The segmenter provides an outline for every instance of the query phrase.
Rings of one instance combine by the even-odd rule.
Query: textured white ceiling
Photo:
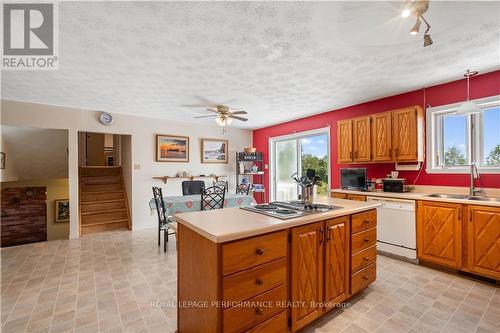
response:
[[[19,180],[64,178],[68,178],[68,157],[67,153],[68,139],[68,130],[43,129],[2,125],[0,129],[3,143],[7,147],[9,152],[6,158],[9,167],[16,169],[14,173]]]
[[[191,118],[204,114],[203,108],[186,108],[181,105],[197,103],[205,99],[247,110],[249,119],[247,123],[233,122],[234,126],[255,128],[460,78],[467,68],[484,72],[499,68],[500,36],[500,2],[431,2],[427,18],[432,26],[433,46],[423,49],[422,33],[417,37],[408,34],[414,23],[414,18],[402,19],[399,15],[400,2],[373,2],[61,2],[59,20],[60,69],[56,71],[22,72],[3,72],[2,98],[169,119],[206,123],[214,120]]]

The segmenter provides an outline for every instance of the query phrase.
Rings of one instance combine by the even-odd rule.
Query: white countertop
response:
[[[316,200],[316,202],[339,206],[344,208],[328,212],[309,215],[286,220],[283,220],[265,215],[237,208],[228,208],[216,210],[183,213],[175,214],[174,216],[177,222],[184,225],[216,243],[221,243],[298,226],[314,222],[351,214],[379,207],[378,203],[363,202],[340,199],[325,198]]]
[[[447,189],[440,187],[436,187],[434,191],[418,192],[417,191],[413,192],[396,193],[390,192],[374,192],[360,191],[337,189],[331,190],[332,193],[339,193],[361,195],[373,197],[380,197],[400,199],[415,200],[421,200],[456,203],[474,205],[480,205],[500,207],[500,202],[490,201],[483,201],[462,199],[444,198],[436,198],[426,196],[432,193],[460,194],[465,194],[461,188],[457,189],[456,192],[452,192],[453,188],[448,187]]]

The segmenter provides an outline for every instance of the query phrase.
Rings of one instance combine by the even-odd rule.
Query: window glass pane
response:
[[[444,161],[444,165],[449,166],[462,166],[468,164],[467,153],[467,116],[445,115],[443,117],[443,136],[442,140],[443,144]]]
[[[322,135],[313,136],[300,139],[301,151],[301,155],[302,175],[306,175],[307,169],[314,169],[321,182],[317,187],[317,196],[328,196],[328,141],[327,143],[328,138],[327,134],[320,134]]]
[[[483,150],[484,152],[482,161],[484,166],[495,167],[500,167],[500,107],[496,107],[484,111],[483,116]]]
[[[285,141],[278,141],[275,146],[276,170],[276,190],[275,196],[276,200],[280,201],[297,200],[297,185],[291,178],[292,173],[297,172],[297,140],[295,139]]]

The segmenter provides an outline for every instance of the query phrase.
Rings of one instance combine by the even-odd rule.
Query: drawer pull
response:
[[[255,282],[256,284],[260,286],[263,285],[263,281],[261,279],[257,278]]]
[[[370,241],[368,237],[365,237],[364,240],[364,242],[369,242]]]
[[[256,314],[261,315],[264,313],[264,309],[260,308],[256,308]]]
[[[264,250],[261,248],[257,248],[256,250],[256,254],[261,256],[262,255],[264,254]]]
[[[364,257],[363,260],[368,261],[371,259],[368,257]]]
[[[366,276],[361,277],[365,280],[369,280],[369,278],[370,277]]]
[[[370,220],[364,220],[365,225],[366,224],[369,224],[370,222]]]

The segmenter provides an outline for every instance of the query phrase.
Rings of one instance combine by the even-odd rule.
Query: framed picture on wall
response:
[[[6,154],[4,152],[0,152],[0,169],[5,169],[6,159]]]
[[[189,162],[189,137],[180,136],[164,135],[156,135],[156,162]]]
[[[57,199],[53,202],[55,202],[55,222],[58,223],[65,222],[69,222],[69,199]]]
[[[201,139],[201,159],[202,163],[228,163],[228,140],[214,139]]]

